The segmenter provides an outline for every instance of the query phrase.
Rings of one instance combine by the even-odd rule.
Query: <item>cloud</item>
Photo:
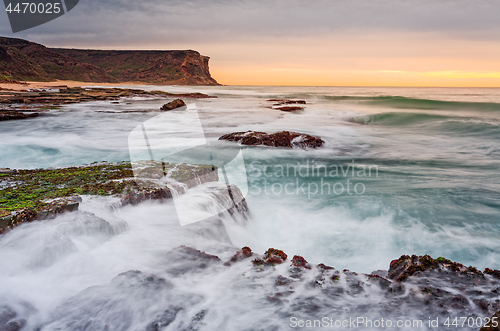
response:
[[[15,35],[11,33],[5,13],[0,25],[1,35],[20,37],[54,46],[92,47],[107,48],[127,45],[138,48],[156,45],[186,44],[273,41],[278,42],[283,38],[311,38],[339,36],[346,37],[357,37],[373,33],[405,33],[438,34],[454,39],[500,41],[500,21],[498,17],[500,3],[495,0],[466,0],[462,1],[442,0],[352,0],[348,1],[330,0],[277,0],[273,1],[263,0],[217,0],[213,1],[201,0],[155,0],[143,1],[121,0],[81,0],[78,6],[63,17],[41,26]]]

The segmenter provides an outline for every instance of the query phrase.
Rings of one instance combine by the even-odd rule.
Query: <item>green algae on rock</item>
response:
[[[172,198],[172,193],[165,183],[161,183],[158,178],[154,178],[155,168],[157,164],[150,161],[141,161],[142,171],[135,175],[130,162],[110,163],[104,162],[81,166],[53,169],[18,170],[0,169],[0,233],[19,224],[39,219],[44,219],[52,217],[57,214],[78,209],[79,195],[119,196],[123,204],[136,204],[142,201],[152,199],[167,199]],[[209,165],[197,165],[162,163],[163,175],[176,182],[184,184],[189,188],[210,181],[218,181],[218,175],[216,167]]]

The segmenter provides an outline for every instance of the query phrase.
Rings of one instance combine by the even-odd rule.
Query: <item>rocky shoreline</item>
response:
[[[468,267],[441,257],[436,259],[429,256],[404,255],[391,262],[387,270],[366,274],[343,270],[321,264],[313,264],[297,254],[290,259],[285,252],[271,247],[263,254],[256,254],[248,247],[244,247],[227,260],[192,247],[180,246],[167,253],[164,259],[167,276],[160,276],[135,270],[120,273],[110,283],[89,288],[76,295],[59,307],[48,325],[69,328],[85,329],[91,319],[94,329],[121,329],[127,322],[122,319],[110,319],[115,315],[130,308],[131,298],[141,298],[142,304],[148,303],[149,298],[158,304],[159,297],[170,298],[165,306],[155,308],[160,309],[155,317],[143,321],[147,331],[158,330],[175,323],[188,324],[183,330],[198,330],[210,315],[216,313],[211,306],[203,307],[196,304],[201,300],[172,294],[179,279],[189,279],[198,275],[230,274],[238,278],[239,290],[251,296],[252,301],[269,310],[272,315],[281,316],[273,323],[290,323],[292,317],[307,317],[308,321],[321,320],[322,316],[345,318],[349,316],[377,316],[379,323],[382,316],[387,320],[405,317],[421,321],[424,328],[435,318],[452,321],[457,315],[483,319],[492,316],[500,316],[498,294],[500,279],[498,270],[482,272],[473,267]],[[20,316],[11,306],[0,306],[0,330],[22,330],[28,316]],[[283,309],[293,307],[293,315],[285,314]],[[482,327],[480,331],[499,330],[495,327]],[[263,315],[259,323],[271,323]],[[94,298],[99,298],[97,306]]]
[[[150,161],[140,161],[141,171],[134,173],[134,168],[130,162],[110,163],[105,162],[88,165],[55,169],[18,170],[0,169],[0,234],[22,223],[53,218],[57,215],[65,212],[78,210],[81,195],[115,196],[119,198],[122,205],[137,204],[146,200],[153,200],[172,199],[171,189],[165,184],[155,180],[154,176],[159,166],[163,169],[165,176],[191,188],[204,183],[218,180],[217,168],[210,165],[196,165],[165,163],[158,164]]]
[[[387,270],[378,270],[368,274],[339,269],[321,263],[315,264],[298,255],[291,257],[281,250],[270,247],[264,254],[256,254],[248,246],[234,252],[230,258],[207,253],[192,247],[180,246],[167,253],[165,269],[168,277],[132,270],[121,273],[109,284],[90,288],[71,298],[58,309],[51,323],[66,326],[85,325],[90,317],[81,312],[91,311],[96,304],[92,298],[99,298],[99,302],[110,302],[109,308],[119,312],[127,309],[126,304],[115,298],[118,292],[130,296],[147,296],[150,290],[168,297],[176,280],[207,273],[213,277],[219,274],[230,274],[239,279],[239,285],[244,292],[254,292],[256,281],[264,287],[253,294],[253,299],[277,314],[285,307],[293,306],[295,314],[311,320],[334,313],[340,316],[383,316],[388,319],[406,316],[426,322],[430,318],[453,318],[461,316],[480,318],[499,316],[500,304],[498,297],[500,286],[500,271],[487,268],[483,271],[440,257],[405,255],[390,262]],[[20,170],[0,169],[0,180],[0,234],[22,223],[53,218],[58,214],[78,210],[80,195],[85,194],[118,197],[122,205],[137,204],[146,200],[172,199],[171,189],[165,186],[160,187],[156,179],[158,164],[150,161],[141,161],[133,165],[127,162],[115,163],[97,163],[84,166],[55,169]],[[162,163],[163,174],[190,188],[219,179],[213,166]],[[193,313],[190,304],[182,301],[163,307],[162,313],[148,322],[147,330],[159,330],[181,319],[199,325],[211,312],[210,306]],[[0,304],[0,330],[22,330],[30,316],[18,312],[14,307]],[[120,328],[118,320],[107,320],[109,315],[97,313],[99,322],[114,328]],[[82,217],[99,219],[88,213],[82,213]],[[480,331],[499,330],[492,327],[483,327]],[[235,212],[248,213],[247,208]],[[69,311],[70,307],[80,307],[75,311]],[[378,306],[375,302],[383,302],[383,306]]]
[[[107,101],[116,102],[122,98],[141,97],[150,97],[170,99],[186,98],[189,99],[218,98],[217,97],[201,93],[172,93],[161,91],[147,91],[139,89],[113,88],[94,88],[74,87],[61,86],[48,89],[28,89],[19,91],[4,89],[0,89],[0,121],[24,119],[35,117],[48,110],[60,108],[62,105],[93,101]]]

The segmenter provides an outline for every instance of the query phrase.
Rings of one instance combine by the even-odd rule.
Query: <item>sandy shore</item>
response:
[[[96,86],[115,86],[134,85],[138,84],[133,82],[121,83],[103,83],[85,82],[62,80],[58,80],[51,82],[25,82],[28,84],[14,84],[0,83],[0,88],[5,89],[18,90],[33,89],[48,88],[55,87],[64,85],[70,87]],[[143,82],[141,85],[145,85]]]

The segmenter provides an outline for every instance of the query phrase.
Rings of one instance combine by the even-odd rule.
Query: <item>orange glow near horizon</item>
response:
[[[235,44],[209,45],[200,45],[198,51],[211,57],[210,64],[211,75],[220,83],[227,85],[282,85],[315,86],[381,86],[456,87],[500,87],[500,44],[494,41],[474,40],[456,40],[433,34],[412,34],[390,33],[385,35],[373,34],[351,34],[344,36],[318,36],[314,38],[292,38]]]
[[[500,72],[457,72],[453,71],[447,72],[415,72],[382,70],[378,71],[345,71],[329,70],[323,71],[303,69],[292,69],[253,67],[235,67],[231,68],[211,68],[212,75],[218,82],[224,85],[267,85],[290,86],[387,86],[430,87],[500,87]]]
[[[493,40],[457,39],[435,33],[403,33],[399,32],[375,33],[353,31],[349,33],[332,35],[317,35],[313,38],[302,36],[239,41],[212,43],[144,45],[139,49],[194,49],[205,55],[210,56],[210,71],[213,78],[225,85],[335,86],[404,86],[427,87],[500,87],[500,43]],[[114,47],[114,49],[131,49],[129,46]]]

